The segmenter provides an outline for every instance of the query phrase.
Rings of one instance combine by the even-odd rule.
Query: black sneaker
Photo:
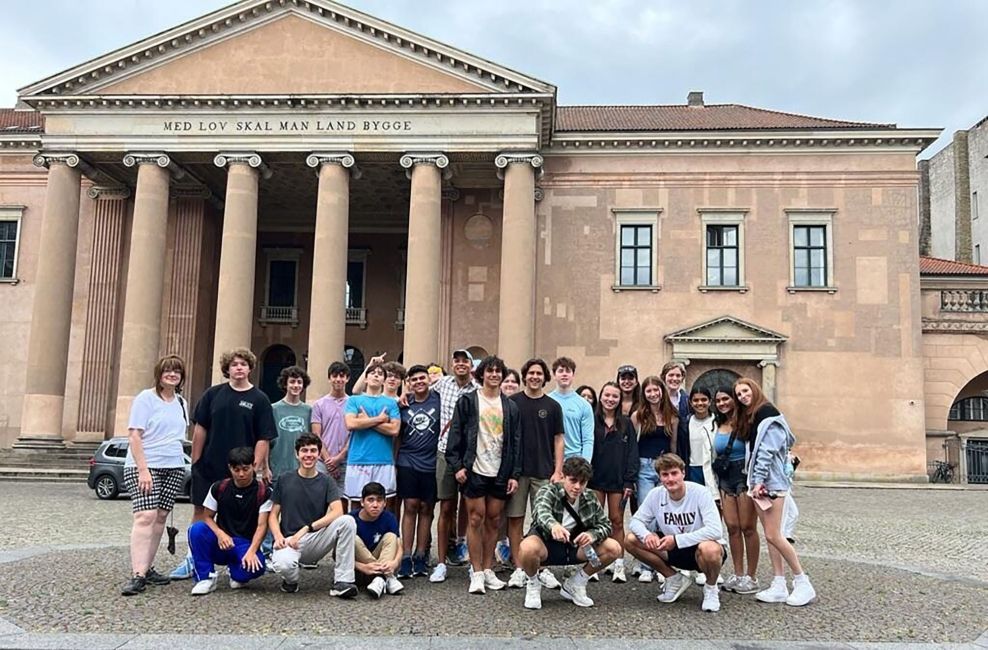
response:
[[[135,595],[145,591],[147,582],[144,576],[138,575],[134,575],[124,586],[121,591],[121,595],[126,596]]]
[[[145,577],[146,584],[157,586],[162,586],[170,584],[171,580],[168,576],[163,575],[157,572],[153,566],[148,571]]]
[[[344,582],[335,582],[330,592],[330,595],[341,598],[346,599],[354,598],[358,592],[356,585],[352,583]]]
[[[282,592],[289,593],[294,593],[298,592],[299,588],[298,583],[291,583],[286,581],[282,581],[280,588]]]

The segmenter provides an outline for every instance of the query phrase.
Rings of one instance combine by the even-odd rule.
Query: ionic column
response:
[[[227,167],[228,174],[221,245],[217,297],[217,306],[213,353],[214,360],[212,378],[214,384],[223,380],[218,360],[223,352],[235,347],[250,347],[252,330],[257,231],[257,211],[259,172],[271,175],[258,153],[219,153],[213,161],[219,167]]]
[[[443,153],[404,154],[399,161],[411,181],[407,259],[403,363],[407,366],[418,363],[428,363],[438,358],[438,347],[441,271],[441,232],[442,170],[448,168],[449,160]]]
[[[162,153],[128,153],[122,158],[126,167],[138,166],[137,180],[131,229],[128,269],[123,316],[115,415],[115,435],[126,435],[131,404],[138,393],[151,385],[152,372],[159,353],[169,195],[169,155]]]
[[[348,254],[349,181],[351,172],[356,172],[354,156],[348,152],[320,153],[316,152],[306,157],[306,164],[318,170],[318,187],[314,241],[308,344],[308,366],[312,382],[306,396],[311,401],[329,392],[327,369],[331,362],[343,359],[345,342],[346,310],[345,300]]]
[[[495,163],[504,182],[504,194],[502,225],[499,308],[498,353],[510,367],[518,367],[534,355],[535,341],[536,230],[535,207],[535,174],[544,161],[538,153],[507,152],[496,156]]]
[[[78,233],[81,184],[80,159],[76,154],[41,153],[34,158],[34,165],[48,167],[46,197],[42,219],[29,339],[26,380],[21,419],[21,433],[15,447],[63,447],[62,425]]]

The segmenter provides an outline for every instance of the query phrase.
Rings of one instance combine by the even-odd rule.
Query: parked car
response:
[[[115,437],[100,444],[93,457],[89,460],[90,470],[87,480],[88,487],[94,490],[99,499],[110,500],[127,493],[124,483],[124,465],[129,446],[129,437]],[[185,473],[179,497],[188,498],[190,494],[191,484],[191,443],[185,440],[183,444],[185,455]]]

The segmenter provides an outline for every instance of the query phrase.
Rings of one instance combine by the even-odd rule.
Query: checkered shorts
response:
[[[170,468],[166,469],[150,468],[152,479],[152,489],[150,494],[142,494],[138,487],[138,480],[139,470],[135,467],[124,467],[124,484],[132,502],[132,511],[136,512],[161,509],[169,512],[174,508],[175,499],[182,487],[185,472],[184,468]]]

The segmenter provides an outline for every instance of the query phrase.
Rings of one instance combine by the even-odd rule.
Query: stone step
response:
[[[85,482],[89,473],[88,469],[40,468],[0,466],[0,480],[45,481],[62,481]]]

